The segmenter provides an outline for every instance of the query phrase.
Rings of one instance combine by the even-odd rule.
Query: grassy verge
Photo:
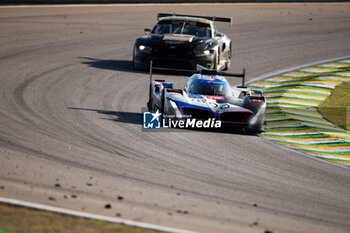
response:
[[[350,82],[344,82],[343,84],[339,85],[333,90],[331,95],[322,103],[318,106],[318,110],[326,119],[334,124],[339,126],[345,129],[350,130]]]
[[[160,231],[149,230],[145,229],[127,226],[122,224],[118,224],[95,220],[93,220],[66,215],[32,209],[9,205],[4,204],[0,204],[0,232],[9,233],[101,233],[160,233]]]

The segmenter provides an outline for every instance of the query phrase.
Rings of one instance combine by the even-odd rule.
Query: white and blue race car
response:
[[[265,120],[266,100],[261,91],[251,90],[244,85],[245,75],[245,71],[241,74],[225,74],[210,70],[203,69],[198,73],[193,74],[189,79],[183,89],[173,89],[173,83],[162,80],[152,80],[152,65],[151,67],[150,83],[149,92],[149,100],[147,104],[149,111],[158,111],[167,116],[171,116],[175,119],[184,119],[188,118],[200,120],[216,119],[221,121],[224,126],[235,126],[251,132],[260,132],[264,130]],[[228,81],[221,74],[228,76],[242,77],[242,86],[231,87]]]

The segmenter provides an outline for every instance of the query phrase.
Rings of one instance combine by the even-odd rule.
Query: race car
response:
[[[212,70],[203,69],[198,73],[193,74],[188,80],[184,89],[173,89],[173,83],[162,80],[152,80],[152,70],[159,68],[151,68],[149,92],[149,99],[147,105],[149,111],[158,111],[164,115],[170,116],[174,119],[184,119],[188,118],[201,120],[216,119],[221,121],[224,127],[237,127],[253,133],[264,131],[265,120],[266,100],[262,91],[254,90],[245,87],[245,70],[240,74],[225,74]],[[242,84],[232,88],[226,78],[222,75],[242,78]]]
[[[136,69],[147,69],[149,66],[149,62],[151,59],[156,67],[177,68],[191,70],[195,70],[197,64],[207,68],[219,71],[226,70],[230,67],[231,51],[231,40],[223,33],[218,32],[213,21],[227,22],[231,23],[231,18],[183,15],[162,13],[158,13],[158,22],[152,30],[145,27],[145,36],[136,39],[133,49],[133,67]]]

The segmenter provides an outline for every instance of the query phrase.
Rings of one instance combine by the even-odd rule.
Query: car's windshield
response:
[[[183,34],[196,36],[203,37],[211,37],[211,32],[210,25],[206,23],[194,21],[172,20],[163,20],[159,22],[158,22],[152,31],[152,33],[161,34]]]
[[[229,85],[227,82],[218,80],[213,80],[197,79],[192,82],[192,83],[189,88],[189,93],[194,94],[206,95],[211,96],[229,96],[231,92],[229,91],[231,90]]]

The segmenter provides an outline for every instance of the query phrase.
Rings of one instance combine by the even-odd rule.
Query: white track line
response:
[[[15,205],[30,208],[46,211],[69,215],[73,216],[103,221],[137,227],[154,230],[167,232],[174,233],[195,233],[197,232],[183,230],[174,228],[166,227],[150,224],[139,222],[117,218],[104,216],[93,214],[86,213],[78,211],[71,210],[45,205],[29,202],[22,201],[0,197],[0,202],[3,203]]]

